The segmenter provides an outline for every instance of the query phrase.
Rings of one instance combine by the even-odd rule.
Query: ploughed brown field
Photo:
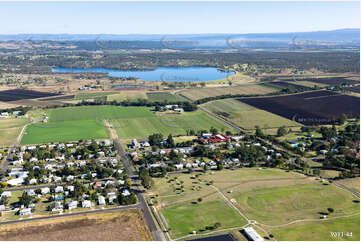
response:
[[[131,209],[131,210],[110,213],[106,213],[87,215],[82,215],[64,218],[60,218],[29,222],[25,222],[17,224],[3,225],[0,226],[0,241],[138,241],[151,240],[150,234],[146,226],[140,211]]]
[[[238,100],[247,104],[267,111],[306,125],[329,124],[335,123],[341,116],[344,112],[350,119],[356,117],[360,112],[360,99],[357,97],[341,94],[329,91],[316,91],[314,92],[310,92],[299,94],[278,96],[259,98],[240,98]]]

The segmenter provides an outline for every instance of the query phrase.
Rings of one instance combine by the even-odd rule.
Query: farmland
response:
[[[330,85],[334,85],[332,86],[343,84],[343,83],[348,84],[355,84],[360,82],[355,80],[350,80],[349,78],[343,77],[328,77],[312,78],[308,78],[304,77],[306,78],[292,78],[286,79],[288,78],[281,79],[284,80],[288,80],[297,82],[298,81],[306,81],[323,84]]]
[[[245,129],[253,129],[257,126],[264,128],[274,128],[284,126],[299,126],[299,124],[290,120],[266,111],[259,109],[238,101],[234,99],[224,99],[222,100],[212,101],[201,105],[208,110],[229,120],[239,126]]]
[[[151,240],[150,233],[146,227],[145,223],[139,210],[127,210],[118,212],[87,215],[81,215],[73,217],[60,218],[38,221],[16,224],[2,225],[0,229],[0,240],[5,241],[13,241],[17,240],[24,241],[72,241],[76,240],[81,241],[138,241]]]
[[[149,92],[151,93],[147,93],[148,99],[152,102],[166,102],[164,101],[171,102],[186,101],[186,99],[180,96],[177,96],[172,94],[168,92]]]
[[[77,99],[94,99],[103,97],[107,97],[108,95],[117,94],[117,92],[92,92],[90,93],[80,93],[76,94],[74,98]]]
[[[117,132],[119,138],[143,138],[148,136],[154,133],[160,133],[164,135],[172,134],[175,135],[186,134],[186,131],[190,129],[197,130],[208,130],[212,127],[219,129],[217,130],[226,129],[230,129],[228,128],[218,121],[211,118],[205,114],[199,111],[189,113],[177,114],[154,115],[146,117],[134,118],[112,119],[111,123],[115,128]]]
[[[149,193],[150,197],[157,201],[157,208],[164,217],[166,223],[171,228],[170,233],[173,239],[188,236],[194,229],[199,234],[209,232],[205,227],[213,225],[217,222],[221,224],[220,229],[240,227],[246,224],[244,217],[239,214],[240,211],[249,220],[255,220],[265,229],[273,233],[276,240],[302,240],[308,236],[297,233],[297,229],[287,229],[299,226],[309,226],[313,224],[317,224],[317,229],[320,233],[319,237],[327,240],[330,231],[341,231],[345,228],[342,222],[336,222],[340,216],[351,216],[359,213],[359,204],[354,202],[355,198],[349,193],[330,184],[323,183],[296,173],[275,169],[267,169],[243,168],[241,169],[217,171],[213,172],[169,175],[165,178],[156,178],[154,187]],[[336,220],[320,221],[320,212],[325,212],[330,206],[335,211],[328,217]],[[317,223],[309,222],[305,223],[297,222],[288,226],[287,223],[304,219],[314,219]],[[360,229],[355,225],[348,228],[358,238]],[[229,206],[229,201],[233,199],[238,203],[236,207]],[[208,185],[211,180],[213,185]]]
[[[125,91],[120,92],[122,93],[108,95],[107,98],[108,101],[116,101],[120,102],[121,101],[128,100],[133,101],[139,99],[147,99],[147,96],[145,91],[139,90],[129,90]]]
[[[28,123],[28,120],[24,118],[10,118],[8,119],[4,119],[0,120],[0,146],[10,146],[14,144],[17,138],[25,124]]]
[[[95,120],[80,120],[76,121],[55,122],[43,123],[39,123],[29,125],[26,130],[23,137],[21,144],[34,144],[54,142],[76,141],[82,139],[100,139],[107,138],[107,131],[105,127],[100,123]]]
[[[26,99],[32,99],[46,97],[54,96],[58,95],[58,94],[46,92],[42,92],[29,90],[23,89],[8,89],[10,90],[0,91],[0,101],[4,101],[6,102],[10,101],[14,101]]]
[[[299,94],[281,96],[258,98],[240,98],[239,101],[281,116],[298,122],[306,125],[321,124],[329,124],[334,123],[344,112],[349,118],[353,118],[359,115],[360,105],[359,98],[351,96],[338,94],[333,92],[325,91],[317,91],[315,92],[311,92]]]
[[[276,91],[277,89],[260,85],[242,85],[238,86],[223,87],[207,88],[199,88],[187,89],[178,93],[194,101],[197,100],[210,97],[225,95],[247,95],[264,94],[268,94]]]
[[[268,86],[280,89],[288,89],[294,91],[307,91],[312,89],[308,87],[296,84],[295,83],[297,82],[290,83],[292,82],[284,82],[279,81],[275,82],[270,82],[265,86]]]

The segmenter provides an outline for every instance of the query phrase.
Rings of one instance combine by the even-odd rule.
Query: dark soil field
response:
[[[356,97],[336,93],[328,91],[317,91],[315,92],[311,92],[299,94],[272,97],[260,98],[241,98],[237,100],[245,103],[281,116],[306,125],[329,124],[335,123],[340,116],[344,113],[350,118],[353,118],[360,114],[360,99]]]
[[[23,89],[12,89],[10,90],[0,91],[0,101],[6,102],[11,101],[16,101],[26,99],[33,99],[40,98],[44,97],[57,96],[58,94],[46,92],[41,92]]]
[[[358,85],[359,86],[347,87],[342,88],[347,91],[355,92],[356,93],[360,93],[360,86]]]
[[[54,97],[44,98],[39,101],[49,101],[64,100],[74,99],[75,95],[67,95],[65,96],[60,96]]]
[[[343,83],[351,84],[355,84],[359,83],[359,81],[347,79],[344,77],[326,77],[322,78],[294,78],[284,79],[282,80],[295,81],[306,81],[318,83],[322,84],[333,85],[333,86],[342,84]]]
[[[299,85],[287,82],[278,81],[274,82],[270,82],[266,84],[280,89],[284,89],[287,88],[291,90],[295,90],[304,91],[311,90],[311,88],[304,86]]]
[[[145,224],[141,213],[137,210],[128,210],[123,212],[97,214],[82,216],[83,215],[71,217],[51,219],[42,221],[5,225],[0,226],[0,240],[3,241],[138,241],[151,240],[150,234]]]

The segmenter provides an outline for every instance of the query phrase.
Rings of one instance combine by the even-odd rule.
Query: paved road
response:
[[[113,208],[103,209],[93,210],[81,212],[74,213],[70,213],[55,215],[41,217],[31,218],[22,219],[2,222],[0,222],[0,225],[13,224],[18,223],[31,221],[35,221],[51,219],[63,217],[69,217],[82,215],[91,214],[96,214],[110,212],[114,212],[123,210],[134,209],[139,208],[139,204],[134,204],[136,205],[130,205],[122,207]]]
[[[132,167],[127,156],[122,147],[117,139],[114,139],[114,144],[123,163],[124,167],[132,181],[132,184],[138,188],[135,190],[139,203],[139,205],[143,212],[146,223],[150,231],[153,233],[155,240],[159,241],[163,241],[166,240],[162,232],[157,227],[151,214],[151,213],[143,196],[143,189],[142,191],[139,184],[138,186],[138,175],[134,172]]]

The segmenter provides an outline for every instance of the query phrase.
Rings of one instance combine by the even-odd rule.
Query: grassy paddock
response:
[[[175,95],[168,92],[150,92],[146,94],[148,98],[151,102],[166,102],[164,101],[171,102],[186,101],[186,99],[180,96]]]
[[[22,129],[28,122],[28,120],[24,118],[7,118],[9,119],[4,119],[0,120],[0,146],[4,146],[7,147],[13,145],[16,141]]]

